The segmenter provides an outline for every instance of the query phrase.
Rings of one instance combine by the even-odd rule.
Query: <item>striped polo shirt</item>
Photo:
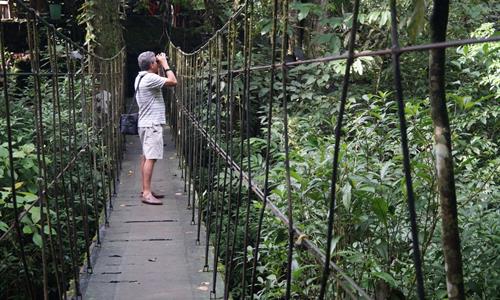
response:
[[[138,127],[152,127],[153,125],[166,124],[165,109],[165,105],[161,89],[167,79],[156,74],[141,70],[135,80],[134,86],[137,91],[136,98],[137,104],[139,108],[139,114]],[[137,86],[139,79],[143,76],[143,77],[138,88]]]

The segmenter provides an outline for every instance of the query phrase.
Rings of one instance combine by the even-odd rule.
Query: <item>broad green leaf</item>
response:
[[[13,158],[24,158],[26,157],[26,153],[22,151],[16,150],[14,150],[13,154]]]
[[[8,150],[5,148],[1,146],[0,147],[0,158],[4,158],[8,157]]]
[[[35,151],[35,149],[36,149],[34,144],[26,144],[22,146],[21,145],[21,150],[25,152],[27,154],[29,154]]]
[[[333,238],[331,242],[331,253],[333,256],[334,251],[336,247],[336,246],[342,237],[341,236],[337,236]]]
[[[371,193],[375,193],[375,188],[372,186],[370,186],[366,185],[361,187],[357,190],[369,192]]]
[[[351,205],[351,195],[352,187],[348,182],[342,189],[342,202],[346,209],[349,210]]]
[[[30,211],[31,218],[33,222],[35,224],[39,222],[41,218],[40,212],[40,208],[38,207],[32,207]]]
[[[26,225],[24,226],[23,227],[23,233],[28,234],[32,234],[33,232],[33,230],[31,226],[27,225]]]
[[[43,244],[41,236],[39,233],[34,233],[34,234],[32,238],[32,239],[35,244],[36,245],[41,248]]]
[[[305,19],[308,15],[310,11],[310,7],[306,6],[302,6],[298,14],[298,20],[301,21]]]
[[[383,272],[375,272],[371,274],[375,275],[374,276],[379,278],[383,280],[387,283],[393,287],[396,287],[397,285],[396,281],[395,280],[389,273]]]
[[[261,29],[261,35],[264,35],[270,32],[272,28],[272,24],[271,20],[267,20],[263,25]]]
[[[20,192],[19,195],[22,195],[22,199],[23,198],[25,203],[31,203],[37,200],[38,198],[38,196],[32,193],[26,192]]]
[[[0,231],[6,232],[7,231],[9,227],[5,222],[1,221],[0,222]]]
[[[381,12],[381,14],[380,25],[383,26],[387,24],[390,19],[390,12],[388,11],[385,11]]]
[[[44,228],[44,233],[48,235],[50,233],[52,235],[56,235],[56,232],[54,228],[51,229],[53,230],[49,230],[49,226],[47,225],[45,225]]]
[[[389,162],[385,162],[382,167],[380,172],[380,176],[381,180],[384,180],[387,174],[387,172],[389,169],[393,164],[391,161],[387,161]]]
[[[316,77],[312,76],[308,76],[305,85],[310,85],[316,81],[317,79]]]

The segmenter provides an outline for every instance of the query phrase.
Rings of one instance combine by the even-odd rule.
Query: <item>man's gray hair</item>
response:
[[[142,52],[138,57],[138,64],[141,71],[145,71],[149,70],[151,64],[155,62],[156,61],[156,57],[154,52],[150,51],[145,51],[147,52]]]

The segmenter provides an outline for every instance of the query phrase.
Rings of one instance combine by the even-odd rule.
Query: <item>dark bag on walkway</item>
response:
[[[140,82],[144,76],[144,74],[139,80],[137,85],[137,89],[135,91],[133,99],[133,103],[131,103],[130,107],[127,114],[121,114],[120,119],[120,132],[125,135],[138,135],[138,121],[139,117],[138,113],[131,113],[132,108],[134,102],[137,103],[136,97]]]

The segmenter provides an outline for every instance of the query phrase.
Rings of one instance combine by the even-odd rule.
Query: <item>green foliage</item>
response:
[[[384,290],[415,299],[415,273],[411,250],[411,238],[402,159],[400,133],[390,60],[386,57],[358,58],[353,63],[342,134],[335,217],[334,236],[331,241],[326,241],[326,222],[331,189],[334,140],[345,61],[336,61],[296,66],[289,69],[287,86],[290,147],[291,191],[295,224],[313,243],[324,249],[329,242],[332,246],[332,259],[371,295]],[[450,115],[454,156],[459,219],[467,299],[494,299],[500,286],[497,277],[500,261],[496,254],[500,240],[498,208],[500,204],[498,144],[500,106],[498,106],[498,43],[465,46],[447,50],[447,108]],[[427,53],[412,53],[401,55],[404,95],[420,243],[424,264],[424,277],[428,297],[439,300],[447,296],[441,240],[439,201],[436,191],[432,122],[428,94]],[[269,96],[272,88],[275,95],[271,130],[270,159],[270,199],[284,213],[287,208],[287,191],[285,181],[282,77],[280,69],[271,88],[269,71],[253,71],[250,86],[251,119],[250,154],[235,149],[235,161],[244,161],[244,171],[252,170],[252,178],[261,188],[264,184],[264,178]],[[257,265],[257,287],[254,293],[256,299],[278,299],[285,296],[287,229],[269,212],[265,212],[259,258]],[[339,10],[318,10],[319,4],[294,1],[291,6],[299,20],[321,16],[319,23],[328,28],[315,36],[314,44],[321,45],[323,55],[344,50],[352,16]],[[389,47],[390,14],[387,3],[363,3],[357,45],[359,50]],[[314,258],[297,246],[294,253],[292,291],[296,299],[315,299],[318,295],[321,270]],[[402,45],[411,42],[427,42],[425,22],[428,8],[423,1],[398,1],[400,31]],[[255,38],[252,58],[255,65],[270,63],[269,38],[270,32],[269,3],[259,3],[254,28]],[[252,264],[260,200],[243,198],[239,215],[240,221],[246,217],[243,207],[251,200],[248,263]],[[480,23],[478,18],[467,22],[468,28],[450,28],[451,34],[460,36],[466,31],[468,37],[488,37],[496,34],[493,23]],[[234,298],[242,297],[241,282],[243,259],[243,243],[238,239],[232,285]],[[328,293],[341,299],[347,297],[332,277],[327,286]],[[477,3],[471,7],[485,15],[489,5]],[[241,101],[241,81],[237,81],[236,101]],[[226,215],[227,204],[226,199],[218,199]],[[243,54],[239,51],[236,64],[241,67]],[[453,9],[469,7],[463,1]],[[226,95],[222,97],[222,106],[228,105]],[[222,190],[221,179],[213,187]],[[232,179],[233,191],[237,188],[237,180]],[[239,145],[238,137],[233,137],[235,145]],[[208,187],[202,183],[201,190],[205,192]],[[241,227],[237,235],[243,239]],[[212,114],[211,125],[216,123]],[[250,167],[246,164],[249,155]]]
[[[95,52],[103,57],[111,57],[122,49],[124,42],[123,40],[122,27],[120,20],[124,18],[124,2],[120,0],[110,0],[106,1],[90,0],[86,0],[79,9],[79,13],[77,17],[78,24],[85,27],[86,32],[85,41],[85,45],[89,46],[90,50]]]
[[[1,236],[14,225],[14,218],[22,216],[19,221],[29,270],[36,292],[42,291],[42,267],[41,248],[45,248],[49,261],[56,259],[50,249],[61,249],[64,255],[62,259],[63,265],[56,271],[50,263],[48,269],[49,283],[54,285],[57,272],[67,272],[66,279],[71,278],[70,265],[72,258],[69,254],[72,247],[76,254],[76,261],[81,262],[86,244],[83,233],[84,211],[89,220],[90,236],[93,236],[96,222],[106,194],[103,184],[96,186],[94,195],[89,183],[84,189],[79,182],[95,182],[95,178],[104,178],[105,182],[110,182],[107,174],[101,174],[103,167],[110,163],[110,158],[96,142],[101,138],[96,115],[94,124],[83,115],[90,113],[93,89],[89,75],[79,75],[70,80],[64,47],[58,46],[56,61],[60,74],[57,78],[47,77],[40,83],[41,117],[42,127],[37,128],[37,104],[34,92],[34,76],[17,75],[13,65],[8,71],[13,73],[7,82],[11,126],[7,129],[6,111],[1,111],[0,126],[0,230]],[[19,254],[20,248],[16,230],[12,229],[0,243],[0,271],[3,275],[0,285],[0,299],[23,299],[27,298],[25,276]],[[93,147],[89,147],[72,165],[67,165],[74,157],[77,149],[87,143],[87,136],[92,138]],[[49,57],[45,48],[40,53],[44,72],[49,71]],[[9,131],[12,136],[12,153],[14,164],[10,163],[7,136]],[[81,74],[84,61],[71,61],[72,66]],[[15,183],[18,216],[14,212],[14,201],[11,182]],[[95,155],[97,169],[87,167],[91,153]],[[45,188],[44,207],[42,212],[40,194],[41,188]],[[50,297],[57,297],[56,286],[50,286]],[[44,136],[44,142],[39,144],[37,134],[38,129]],[[73,225],[75,229],[75,246],[70,243]],[[5,99],[3,92],[0,96],[0,104],[5,107]],[[61,283],[64,290],[68,288],[69,280]],[[70,93],[70,81],[74,86],[73,93]],[[42,236],[54,238],[43,241]],[[44,165],[45,172],[41,171],[40,164]],[[90,201],[93,195],[98,202]],[[52,89],[56,82],[59,89]],[[64,174],[59,173],[66,167]],[[87,96],[82,97],[81,91]],[[53,94],[56,90],[58,97]]]

